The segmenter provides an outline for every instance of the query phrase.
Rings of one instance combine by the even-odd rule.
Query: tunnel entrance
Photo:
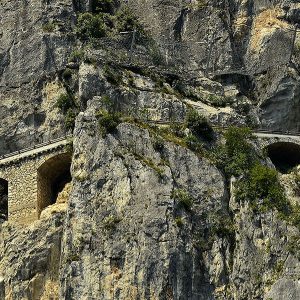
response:
[[[4,179],[0,178],[0,222],[7,220],[8,216],[8,181],[7,181]]]
[[[269,145],[267,148],[267,152],[269,157],[274,165],[278,171],[284,174],[289,172],[291,170],[298,165],[300,165],[300,145],[290,142],[279,142]]]
[[[67,183],[71,182],[71,175],[70,171],[71,163],[71,155],[66,153],[54,156],[41,165],[38,169],[38,184],[37,207],[38,218],[39,217],[43,209],[50,205],[55,203],[58,195],[64,188]]]

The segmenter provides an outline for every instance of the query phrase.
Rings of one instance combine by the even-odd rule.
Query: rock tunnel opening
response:
[[[8,181],[7,181],[4,179],[0,178],[0,222],[3,221],[7,220],[8,216]]]
[[[71,182],[71,175],[70,171],[71,163],[71,155],[66,153],[55,156],[49,159],[41,165],[38,169],[38,184],[37,207],[38,218],[42,211],[48,206],[56,203],[57,198],[59,193],[63,190],[67,183]]]
[[[300,145],[290,142],[277,142],[279,143],[274,143],[268,146],[267,148],[267,152],[269,157],[274,165],[278,171],[284,174],[289,172],[291,170],[298,165],[300,165]]]

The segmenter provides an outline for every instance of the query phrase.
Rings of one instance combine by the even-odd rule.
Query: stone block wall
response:
[[[0,178],[4,179],[8,181],[8,221],[14,223],[21,224],[29,224],[38,219],[42,208],[45,207],[51,203],[38,203],[38,195],[45,195],[51,192],[49,189],[49,184],[46,180],[42,179],[38,173],[38,168],[50,159],[54,160],[56,156],[65,152],[63,146],[50,151],[37,154],[13,161],[6,164],[0,164]],[[40,202],[44,198],[40,196]]]

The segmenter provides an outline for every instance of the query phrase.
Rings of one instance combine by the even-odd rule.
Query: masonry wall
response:
[[[8,221],[22,225],[23,224],[29,224],[38,219],[41,210],[37,208],[39,207],[47,206],[40,203],[38,204],[38,187],[39,189],[39,194],[44,194],[50,192],[46,182],[39,179],[38,181],[38,170],[41,165],[51,158],[57,155],[65,152],[63,147],[58,148],[45,153],[38,154],[24,158],[18,161],[11,162],[0,166],[0,177],[8,181]]]

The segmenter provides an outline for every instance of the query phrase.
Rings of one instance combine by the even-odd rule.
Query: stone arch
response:
[[[50,205],[55,203],[58,195],[63,189],[66,183],[71,182],[70,166],[71,168],[71,155],[68,153],[61,153],[53,156],[40,165],[37,171],[37,213],[39,217],[43,209]]]
[[[276,168],[276,169],[282,173],[286,173],[290,171],[290,170],[298,165],[300,165],[300,145],[296,143],[292,142],[283,142],[278,141],[270,144],[266,147],[268,156],[269,157]]]
[[[0,222],[4,220],[7,220],[8,214],[8,182],[6,179],[0,178]]]

